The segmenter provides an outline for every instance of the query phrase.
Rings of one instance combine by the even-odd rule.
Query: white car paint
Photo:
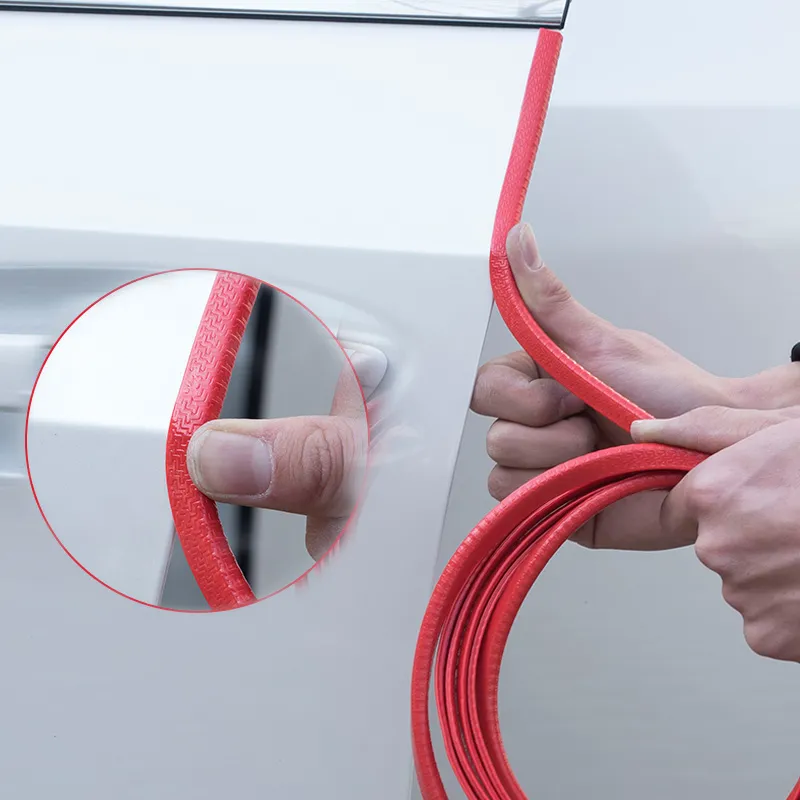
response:
[[[405,697],[415,632],[431,584],[461,429],[489,312],[486,256],[493,215],[535,35],[529,31],[3,14],[0,29],[0,104],[8,121],[0,132],[0,259],[7,268],[90,265],[102,284],[111,269],[224,265],[334,299],[353,309],[357,329],[388,353],[390,418],[418,439],[377,475],[356,536],[307,586],[242,612],[196,617],[151,611],[118,598],[72,568],[40,522],[22,479],[3,483],[6,559],[0,560],[0,589],[8,650],[6,716],[11,721],[0,758],[10,795],[28,800],[59,794],[66,798],[215,798],[229,791],[304,800],[322,797],[407,798],[412,783]],[[579,294],[597,296],[596,309],[620,323],[663,332],[672,345],[721,371],[748,372],[785,359],[796,334],[797,219],[800,7],[785,0],[704,0],[691,5],[575,0],[566,25],[564,51],[527,211],[548,254]],[[567,571],[542,586],[545,620],[537,619],[535,643],[505,672],[507,743],[526,786],[543,794],[629,798],[784,796],[794,779],[797,707],[788,673],[730,650],[706,651],[696,610],[677,617],[699,656],[674,670],[675,647],[651,631],[668,629],[692,580],[661,583],[638,562],[592,562],[585,585],[613,590],[580,637],[564,627],[562,613],[584,601]],[[639,661],[603,655],[611,631],[635,640]],[[548,697],[533,696],[530,658],[546,655]],[[581,678],[592,682],[595,706],[571,708]],[[461,493],[464,506],[450,515],[470,523],[483,502]],[[528,702],[545,706],[534,748]],[[562,641],[594,644],[575,665]],[[675,687],[685,687],[699,714],[696,720]],[[667,597],[662,607],[647,598],[653,585]],[[655,610],[646,620],[633,615],[635,604]],[[656,711],[641,719],[645,697]]]

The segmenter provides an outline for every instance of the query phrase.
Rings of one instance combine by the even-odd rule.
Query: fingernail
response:
[[[527,223],[520,225],[519,243],[525,266],[532,271],[538,270],[543,264],[532,229]]]
[[[648,440],[658,436],[663,430],[663,420],[653,419],[647,419],[645,420],[636,420],[631,425],[630,432],[634,440],[641,441]]]
[[[383,379],[387,366],[386,356],[378,351],[361,351],[348,349],[346,351],[367,401],[375,391]]]
[[[207,430],[191,440],[187,454],[187,462],[193,482],[206,494],[214,496],[252,496],[264,494],[269,488],[272,476],[272,461],[270,448],[267,443],[258,438],[240,434],[214,430]]]

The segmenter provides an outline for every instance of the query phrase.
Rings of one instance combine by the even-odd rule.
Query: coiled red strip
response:
[[[207,422],[219,417],[243,335],[259,289],[258,281],[236,273],[220,272],[216,277],[193,344],[168,431],[166,461],[167,487],[175,527],[189,566],[204,597],[212,610],[225,610],[250,604],[256,599],[233,554],[221,525],[216,504],[196,488],[189,475],[186,458],[189,441],[196,430]]]
[[[498,685],[502,659],[511,626],[527,593],[552,556],[580,527],[610,504],[637,492],[671,488],[704,457],[700,454],[658,445],[628,445],[594,453],[559,466],[530,482],[499,504],[466,538],[444,570],[434,590],[421,627],[413,666],[411,716],[414,758],[423,800],[448,800],[433,751],[428,705],[430,677],[435,665],[434,684],[438,713],[448,759],[468,800],[527,800],[508,762],[502,742],[498,713]],[[555,345],[532,318],[519,293],[507,259],[505,242],[508,231],[519,221],[550,98],[561,42],[560,33],[541,31],[496,218],[490,262],[491,281],[497,307],[518,342],[546,372],[604,416],[624,429],[649,415],[584,370]],[[800,800],[800,781],[788,799]]]
[[[436,657],[435,694],[448,758],[468,800],[527,800],[508,762],[502,742],[498,713],[498,688],[501,663],[511,626],[528,591],[555,552],[587,521],[614,502],[641,491],[673,488],[704,456],[658,445],[632,445],[597,452],[557,467],[524,486],[496,507],[467,537],[445,569],[436,586],[422,624],[413,666],[411,719],[415,763],[423,800],[447,800],[432,745],[428,707],[429,685]],[[244,276],[222,273],[217,278],[194,344],[170,426],[167,453],[167,480],[175,524],[190,566],[210,606],[216,610],[246,605],[255,599],[227,544],[214,503],[195,489],[186,467],[186,450],[194,430],[219,415],[235,358],[259,285]],[[555,379],[624,430],[648,414],[585,371],[554,344],[531,317],[518,292],[505,251],[506,233],[519,221],[546,114],[561,45],[560,33],[541,31],[496,219],[490,262],[493,293],[502,316],[520,345]],[[799,781],[788,800],[800,800]]]

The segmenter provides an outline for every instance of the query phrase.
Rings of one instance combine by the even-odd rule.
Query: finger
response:
[[[547,378],[531,378],[525,373],[505,363],[489,362],[479,370],[474,387],[471,408],[476,413],[534,427],[546,426],[577,413],[584,409],[583,403],[554,380]]]
[[[715,453],[761,431],[797,416],[797,409],[759,411],[712,406],[692,410],[678,417],[668,419],[635,421],[630,431],[635,442],[656,442],[708,453]]]
[[[680,482],[670,491],[664,500],[661,509],[660,521],[666,537],[687,542],[689,544],[696,543],[698,534],[698,521],[697,516],[693,511],[691,481],[692,472]],[[706,465],[701,463],[700,468]]]
[[[550,377],[531,357],[525,350],[519,350],[496,357],[487,362],[484,366],[498,364],[510,367],[526,375],[531,379]]]
[[[344,366],[338,381],[331,407],[331,415],[348,417],[364,426],[362,435],[365,439],[367,435],[366,403],[374,393],[384,378],[388,364],[385,354],[375,348],[367,346],[342,343],[350,363]],[[328,513],[319,514],[309,513],[306,520],[306,529],[305,540],[307,553],[316,561],[323,557],[336,541],[348,520],[348,516],[332,516]],[[349,514],[355,501],[351,496],[351,502],[344,504]],[[351,495],[354,488],[354,481],[351,480]]]
[[[488,480],[488,486],[489,494],[495,499],[499,501],[503,500],[526,483],[542,474],[545,470],[535,470],[513,469],[499,466],[495,466],[491,471]]]
[[[318,561],[326,555],[339,537],[350,517],[340,517],[308,516],[306,527],[306,548],[308,553],[314,561]]]
[[[495,365],[499,365],[509,367],[523,374],[531,380],[544,377],[538,366],[528,354],[523,350],[519,350],[496,357],[488,361],[483,365],[482,369]]]
[[[507,238],[507,251],[509,262],[522,298],[538,323],[553,341],[577,360],[581,362],[589,361],[591,355],[599,350],[608,351],[617,341],[626,347],[624,334],[614,326],[591,312],[575,300],[562,282],[544,263],[531,228],[525,223],[512,228]]]
[[[736,401],[732,404],[743,408],[766,409],[777,409],[789,407],[796,403],[800,381],[800,362],[791,362],[787,364],[765,370],[755,375],[744,378],[730,379],[728,383],[728,388]]]
[[[388,364],[385,354],[375,348],[362,345],[354,345],[347,343],[342,343],[349,360],[343,367],[336,385],[330,413],[336,416],[363,417],[365,413],[364,403],[370,399],[384,378]]]
[[[202,492],[216,501],[279,510],[292,513],[332,516],[346,516],[352,511],[354,482],[363,460],[364,448],[363,425],[346,417],[322,416],[263,420],[218,420],[205,424],[194,434],[188,448],[187,463],[192,480]]]
[[[650,491],[631,496],[615,503],[581,528],[571,539],[578,544],[588,548],[627,551],[657,551],[683,547],[694,543],[696,530],[678,534],[664,529],[661,522],[662,505],[668,496],[665,491]],[[530,480],[542,474],[544,470],[525,470],[496,466],[489,475],[489,491],[492,497],[500,502]]]
[[[531,470],[548,469],[564,462],[593,451],[596,447],[597,430],[587,416],[575,416],[541,428],[535,428],[499,419],[491,426],[487,435],[487,453],[497,464],[505,467]]]
[[[696,530],[666,530],[662,523],[661,512],[668,496],[665,491],[649,491],[625,498],[613,504],[580,530],[572,539],[587,548],[627,551],[659,551],[687,546],[694,543]]]
[[[747,644],[754,653],[763,657],[791,663],[800,663],[800,644],[793,625],[782,624],[782,613],[773,609],[768,609],[751,620],[749,612],[744,621],[744,634]]]

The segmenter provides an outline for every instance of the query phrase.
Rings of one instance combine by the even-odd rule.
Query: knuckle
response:
[[[714,469],[704,469],[702,465],[689,473],[686,479],[685,492],[686,502],[690,511],[698,516],[707,514],[717,508],[723,496],[725,485]]]
[[[551,273],[548,272],[546,280],[542,281],[540,293],[541,303],[546,306],[549,310],[554,310],[568,305],[572,302],[573,298],[571,293],[565,285]]]
[[[317,423],[302,443],[299,462],[302,475],[298,478],[306,487],[311,501],[318,506],[325,506],[332,502],[344,487],[348,464],[354,448],[345,426],[331,426]]]
[[[724,541],[720,537],[709,534],[703,534],[702,530],[695,543],[695,552],[698,559],[705,567],[719,574],[723,571],[728,558]]]
[[[507,433],[508,425],[501,420],[496,420],[490,427],[487,433],[486,440],[486,449],[489,456],[494,462],[499,463],[503,460],[503,456],[506,449]]]
[[[488,362],[479,369],[474,386],[471,404],[472,410],[476,413],[487,416],[492,416],[492,408],[497,405],[496,399],[500,392],[498,384],[498,372],[494,364]]]
[[[553,424],[564,416],[563,411],[568,398],[568,392],[553,379],[535,379],[530,384],[530,402],[529,411],[531,419],[531,427],[542,427]]]
[[[496,500],[501,501],[507,497],[510,492],[506,473],[504,469],[499,467],[494,467],[490,473],[488,478],[487,485],[490,496]]]
[[[744,616],[747,605],[746,599],[741,590],[733,586],[729,581],[723,580],[722,589],[722,596],[724,601],[732,608]]]
[[[527,377],[534,377],[538,375],[538,367],[528,353],[524,350],[517,350],[492,360],[487,363],[510,368],[518,372]]]
[[[761,620],[757,622],[751,622],[745,621],[744,628],[744,636],[748,646],[756,654],[766,658],[782,660],[791,658],[791,642],[785,631],[785,626],[778,625],[768,620]]]

